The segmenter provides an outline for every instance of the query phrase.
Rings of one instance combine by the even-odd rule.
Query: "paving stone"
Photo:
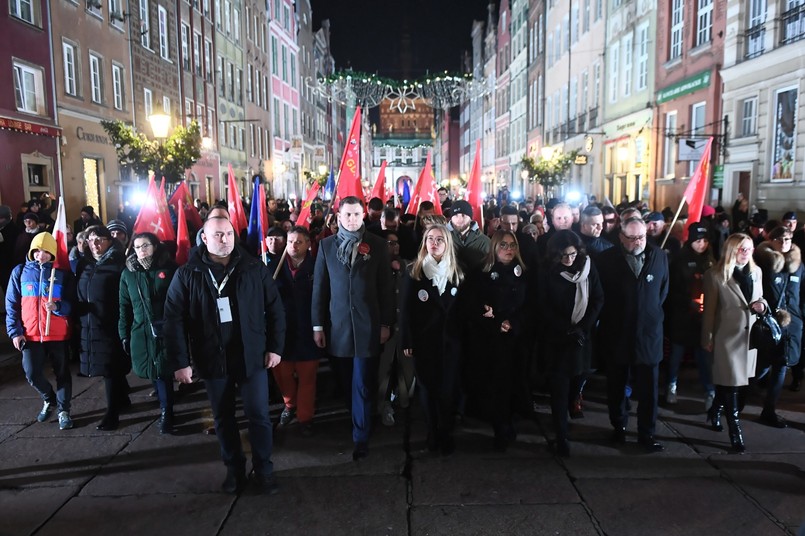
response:
[[[738,534],[767,535],[784,534],[783,530],[759,510],[752,505],[742,492],[723,478],[651,478],[647,479],[585,478],[576,481],[576,486],[589,509],[605,534],[616,534],[620,536],[643,536],[647,534],[661,534],[665,536],[704,534],[711,536],[732,536]]]
[[[14,436],[18,433],[25,428],[25,425],[19,424],[0,424],[0,443]]]
[[[197,536],[216,535],[234,501],[234,496],[219,494],[182,494],[166,495],[156,494],[141,496],[109,497],[77,497],[70,500],[36,536],[63,536],[67,534],[111,534],[120,535],[169,534],[173,536]],[[245,533],[255,533],[251,530]]]
[[[46,523],[49,518],[79,490],[78,486],[64,486],[62,487],[47,487],[16,489],[0,489],[0,509],[3,513],[0,525],[0,536],[17,536],[31,534],[40,526]],[[71,530],[73,534],[78,533]]]
[[[408,535],[406,492],[406,484],[403,479],[390,475],[320,477],[287,477],[277,474],[281,493],[273,496],[253,496],[247,489],[234,506],[221,535],[264,534],[325,534],[329,536],[376,535]]]
[[[598,534],[591,522],[588,514],[581,505],[518,505],[492,506],[487,505],[425,506],[416,506],[411,509],[411,534],[417,536],[476,536],[493,534],[504,536],[528,536],[540,534],[585,536]]]

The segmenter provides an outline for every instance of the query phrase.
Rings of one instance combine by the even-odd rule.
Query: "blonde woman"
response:
[[[450,231],[443,224],[435,224],[426,228],[417,257],[404,279],[400,301],[400,330],[403,352],[406,357],[414,358],[418,389],[426,415],[428,429],[427,446],[430,451],[441,450],[442,455],[449,455],[454,451],[453,428],[459,382],[459,363],[461,352],[459,290],[463,280],[463,274],[458,264]]]
[[[728,238],[723,247],[721,259],[704,274],[704,311],[701,345],[713,354],[713,381],[716,390],[715,399],[708,416],[714,431],[722,431],[721,414],[725,411],[733,452],[744,452],[745,448],[739,420],[740,405],[739,388],[746,386],[755,373],[757,351],[750,348],[750,333],[757,316],[765,311],[767,304],[763,299],[762,272],[753,261],[754,244],[750,236],[738,232]]]

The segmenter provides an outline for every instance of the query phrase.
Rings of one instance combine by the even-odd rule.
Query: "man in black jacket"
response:
[[[227,474],[222,486],[223,492],[234,493],[240,491],[245,483],[245,462],[235,412],[236,391],[241,396],[248,425],[254,473],[253,480],[258,491],[272,494],[277,491],[271,459],[272,441],[272,427],[269,416],[269,395],[266,369],[275,367],[281,361],[285,334],[285,317],[280,297],[269,270],[257,259],[252,257],[235,244],[235,230],[227,218],[209,218],[204,226],[202,237],[204,244],[195,250],[186,264],[178,269],[169,288],[165,309],[165,342],[174,362],[175,378],[185,384],[192,382],[191,357],[199,375],[204,379],[214,418],[215,428]]]

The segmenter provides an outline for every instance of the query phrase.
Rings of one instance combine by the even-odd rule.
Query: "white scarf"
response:
[[[433,286],[437,288],[441,296],[444,292],[448,281],[448,275],[451,271],[449,262],[445,257],[440,262],[435,260],[429,253],[423,261],[422,267],[424,273],[427,278],[432,280]]]
[[[568,281],[576,285],[576,289],[574,305],[571,317],[571,322],[573,326],[577,325],[584,316],[588,305],[589,297],[589,282],[588,278],[590,270],[590,258],[587,257],[581,271],[572,274],[566,271],[560,272],[561,276]]]

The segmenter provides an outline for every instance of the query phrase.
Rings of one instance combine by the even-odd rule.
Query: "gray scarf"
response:
[[[154,257],[152,257],[154,255],[143,258],[137,259],[137,262],[142,266],[145,271],[149,270],[153,262]]]
[[[365,228],[364,224],[356,231],[348,231],[339,225],[339,228],[336,236],[337,248],[337,259],[347,267],[351,266],[353,252],[355,247],[362,239],[364,234]]]

